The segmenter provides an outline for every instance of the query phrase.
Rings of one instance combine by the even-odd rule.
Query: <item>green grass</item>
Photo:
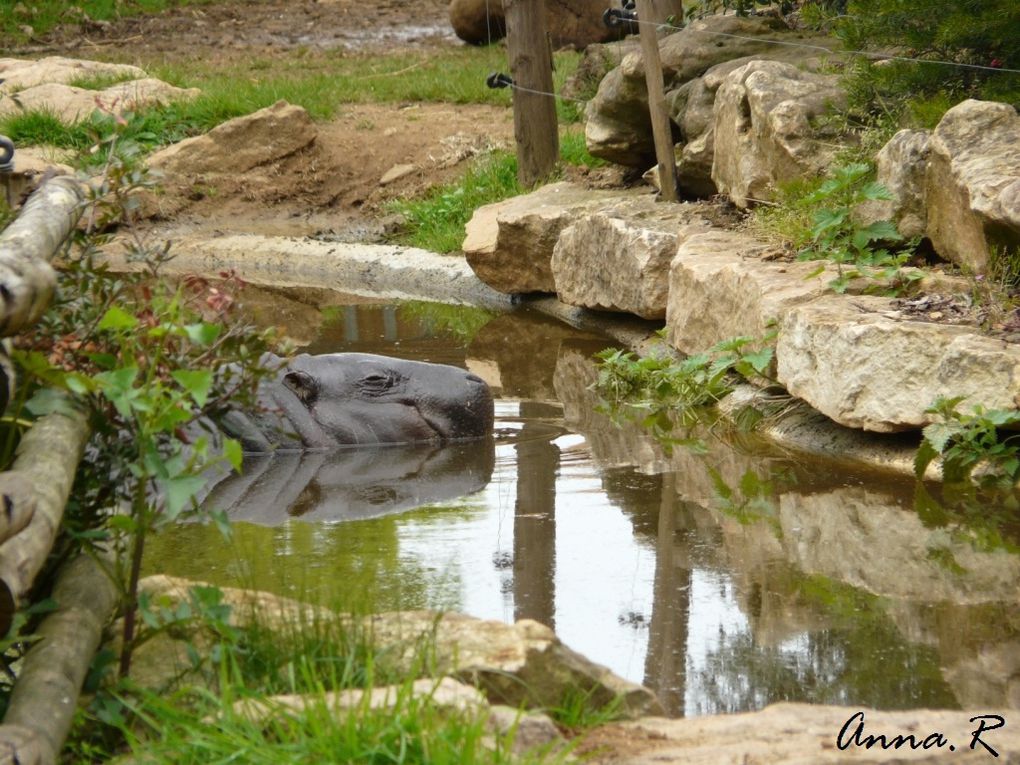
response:
[[[522,189],[517,180],[517,162],[515,154],[508,152],[495,152],[474,164],[460,182],[434,189],[423,198],[395,203],[394,209],[405,216],[406,222],[405,233],[399,238],[403,243],[440,253],[457,251],[463,242],[465,226],[476,208],[521,193]]]
[[[511,758],[507,739],[494,739],[495,748],[486,747],[485,719],[477,713],[439,709],[426,698],[414,698],[405,686],[393,707],[375,710],[362,707],[345,714],[335,714],[324,701],[304,711],[256,723],[231,712],[228,699],[206,693],[166,698],[148,694],[131,703],[127,711],[136,724],[125,728],[128,747],[135,762],[207,765],[234,763],[276,765],[306,763],[363,763],[367,765],[469,765],[552,762],[554,758]]]
[[[154,13],[181,6],[208,4],[214,0],[132,0],[128,3],[121,0],[77,0],[73,3],[66,0],[23,0],[19,2],[6,0],[0,4],[0,36],[9,43],[15,45],[27,42],[29,38],[21,28],[25,25],[31,26],[35,37],[44,35],[60,24],[72,24],[81,20],[81,10],[94,20],[112,21],[122,17]]]
[[[512,734],[493,736],[487,731],[484,712],[472,709],[457,711],[438,707],[428,698],[411,694],[412,684],[431,663],[431,643],[427,638],[416,642],[410,663],[376,646],[367,632],[313,617],[281,630],[262,625],[256,612],[254,627],[229,627],[220,610],[206,610],[209,623],[196,616],[164,623],[162,634],[195,641],[187,653],[203,667],[164,689],[140,688],[129,681],[99,692],[78,715],[62,761],[101,763],[126,754],[133,762],[189,764],[230,763],[344,763],[486,765],[509,763],[563,762],[565,755],[509,757]],[[278,694],[302,694],[312,700],[307,709],[257,722],[233,711],[234,702],[261,699]],[[328,708],[326,693],[338,690],[379,688],[387,685],[397,689],[392,707],[374,710],[363,704],[341,715]],[[580,727],[604,719],[587,696],[569,699],[569,719]],[[156,657],[148,661],[163,667],[174,660]],[[217,634],[217,642],[202,637]],[[166,613],[180,613],[170,606]]]
[[[491,154],[475,163],[460,181],[432,189],[424,197],[399,201],[391,208],[405,217],[405,227],[397,239],[402,243],[439,253],[447,253],[459,250],[464,240],[466,224],[478,207],[524,193],[517,179],[517,159],[514,152],[500,151]],[[563,130],[560,136],[560,163],[597,168],[607,163],[592,156],[586,150],[583,133],[576,130]]]

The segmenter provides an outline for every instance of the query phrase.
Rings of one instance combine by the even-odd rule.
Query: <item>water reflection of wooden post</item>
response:
[[[559,448],[548,441],[548,432],[544,430],[537,433],[526,423],[520,434],[520,440],[515,446],[517,458],[517,478],[514,529],[514,573],[513,586],[515,619],[530,618],[555,629],[555,482],[559,464]],[[522,402],[520,408],[521,417],[547,415],[546,405]],[[541,412],[530,412],[537,406]]]
[[[651,618],[644,684],[656,692],[669,714],[683,716],[686,685],[686,653],[689,619],[691,573],[685,557],[678,556],[678,546],[686,545],[686,541],[677,541],[678,519],[685,509],[677,499],[675,474],[668,473],[663,476],[656,555],[656,568],[653,593],[653,612]],[[687,524],[681,523],[678,528],[685,528]]]

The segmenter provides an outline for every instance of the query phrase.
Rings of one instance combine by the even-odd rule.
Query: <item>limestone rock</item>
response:
[[[966,396],[962,411],[979,404],[989,408],[1016,408],[1020,403],[1020,346],[979,335],[969,328],[901,319],[887,299],[871,297],[842,298],[834,295],[791,309],[782,320],[776,350],[778,379],[790,392],[841,425],[879,432],[893,432],[922,427],[933,420],[924,410],[940,396]]]
[[[524,713],[519,710],[503,705],[493,705],[490,710],[487,726],[495,735],[504,736],[513,731],[512,752],[518,756],[555,749],[564,746],[566,742],[553,721],[546,715],[538,712]]]
[[[927,216],[925,189],[928,165],[930,130],[901,130],[895,134],[876,155],[877,181],[885,187],[893,198],[889,200],[866,202],[855,209],[855,219],[862,225],[884,220],[892,221],[903,236],[909,238],[925,235]]]
[[[425,700],[437,707],[461,710],[479,709],[488,705],[485,698],[476,688],[447,677],[438,680],[428,679],[417,680],[408,687],[398,686],[383,686],[368,690],[356,689],[309,694],[295,694],[277,695],[262,699],[248,698],[235,702],[232,707],[234,714],[258,725],[264,725],[275,717],[325,709],[342,718],[352,711],[368,709],[384,709],[394,707],[409,700]]]
[[[192,176],[207,173],[241,173],[289,155],[311,144],[316,138],[317,130],[307,112],[301,107],[279,101],[274,105],[220,124],[205,135],[189,138],[160,151],[150,157],[149,167],[166,173]]]
[[[598,0],[548,0],[545,4],[547,28],[552,45],[557,48],[567,46],[582,48],[590,44],[603,42],[615,39],[621,35],[621,31],[607,27],[602,21],[602,14],[607,4]],[[460,39],[471,44],[483,45],[502,39],[506,33],[506,24],[502,3],[498,0],[452,0],[448,8],[449,19],[454,31]]]
[[[576,69],[565,81],[560,91],[561,95],[568,98],[591,100],[604,77],[621,62],[625,55],[640,48],[639,38],[632,36],[615,42],[588,45],[584,50]]]
[[[636,194],[616,191],[590,191],[567,181],[544,186],[531,193],[478,208],[467,225],[463,247],[468,263],[482,281],[503,293],[553,292],[555,288],[550,263],[560,232],[585,213],[627,198]]]
[[[449,675],[480,688],[491,702],[513,706],[550,707],[559,706],[568,690],[586,692],[594,705],[606,705],[619,697],[622,711],[632,716],[661,713],[661,704],[649,690],[619,677],[564,645],[549,628],[527,618],[512,624],[482,620],[460,614],[425,611],[389,612],[360,617],[338,614],[327,609],[262,592],[221,587],[224,603],[231,606],[230,623],[238,628],[254,624],[270,629],[293,629],[293,625],[341,623],[372,637],[373,644],[398,666],[408,671],[421,669],[422,645],[428,645],[428,669],[437,676]],[[202,583],[161,575],[145,578],[139,586],[155,603],[170,605],[187,599],[189,588]],[[172,677],[176,670],[167,658],[167,649],[153,642],[135,653],[141,676],[150,676],[158,669]]]
[[[809,301],[826,293],[829,273],[809,277],[818,267],[812,263],[773,263],[761,261],[759,257],[769,246],[743,234],[728,231],[715,230],[692,235],[680,245],[670,267],[666,320],[669,342],[685,354],[701,353],[723,340],[739,336],[759,338],[764,335],[771,320],[781,318],[792,307]]]
[[[0,117],[23,111],[41,111],[50,113],[64,123],[73,123],[87,118],[99,107],[119,114],[158,104],[194,98],[201,92],[197,89],[183,89],[172,86],[160,80],[146,78],[117,84],[99,91],[85,89],[57,83],[47,83],[34,86],[18,92],[16,96],[0,99]]]
[[[589,153],[616,163],[637,167],[648,166],[655,158],[643,63],[640,50],[626,54],[618,66],[603,79],[596,95],[586,108],[586,141]],[[693,22],[682,30],[666,37],[659,42],[666,92],[677,90],[686,82],[701,75],[717,64],[745,56],[775,52],[777,47],[768,41],[792,36],[784,23],[773,17],[710,16]]]
[[[817,125],[817,121],[845,103],[846,99],[837,77],[804,72],[789,64],[776,61],[752,61],[730,73],[719,88],[714,105],[714,157],[712,177],[720,193],[727,194],[738,207],[747,207],[756,199],[771,199],[776,184],[820,173],[830,165],[837,149],[827,138],[831,138],[828,131]]]
[[[932,134],[926,191],[927,211],[927,232],[937,252],[952,261],[978,272],[988,270],[990,253],[995,246],[1020,244],[1020,115],[1008,104],[967,100],[955,106],[946,113]]]
[[[63,161],[69,158],[60,155],[67,153],[50,147],[31,147],[17,147],[14,158],[14,168],[9,177],[11,197],[15,202],[33,191],[46,178],[55,175],[74,175],[74,169]]]
[[[883,748],[877,744],[869,748],[852,744],[844,749],[837,746],[837,737],[848,720],[861,708],[785,703],[770,705],[758,712],[679,719],[649,718],[601,727],[591,734],[586,748],[593,749],[591,763],[610,765],[765,765],[849,765],[854,762],[869,765],[942,765],[947,762],[975,765],[991,761],[1020,762],[1020,728],[1007,724],[994,730],[985,729],[980,738],[996,751],[998,760],[978,743],[972,750],[972,734],[981,723],[970,718],[990,714],[989,709],[953,710],[864,711],[862,736],[885,734],[889,742],[895,736],[914,735],[917,747]],[[920,744],[935,733],[944,736],[946,745],[938,747],[933,737],[927,749]],[[852,740],[857,726],[853,721],[844,740]],[[985,721],[988,727],[997,723],[994,718]]]
[[[36,60],[9,58],[0,58],[0,93],[8,94],[49,83],[68,84],[88,78],[124,78],[134,80],[146,78],[146,72],[135,66],[74,59],[56,56],[52,56]]]
[[[554,250],[551,265],[558,298],[566,303],[591,309],[632,313],[645,319],[657,319],[665,317],[669,264],[676,252],[683,226],[686,234],[712,226],[705,207],[698,204],[660,204],[648,197],[626,202],[585,215],[563,231]]]

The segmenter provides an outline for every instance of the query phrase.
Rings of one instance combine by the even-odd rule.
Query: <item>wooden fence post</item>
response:
[[[555,168],[558,158],[558,130],[555,99],[553,91],[551,50],[547,32],[544,0],[503,0],[511,75],[515,85],[538,93],[529,92],[515,88],[513,94],[514,123],[518,162],[518,179],[522,186],[530,187],[549,176]]]
[[[649,109],[652,125],[660,185],[660,197],[663,201],[678,202],[674,148],[669,117],[665,105],[663,76],[655,27],[648,23],[642,23],[640,27],[640,38],[648,95]],[[639,21],[653,18],[653,0],[636,0]]]

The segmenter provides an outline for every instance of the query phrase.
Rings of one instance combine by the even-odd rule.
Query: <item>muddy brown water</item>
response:
[[[235,521],[229,543],[212,526],[182,525],[157,538],[148,552],[147,570],[376,610],[441,607],[504,622],[527,617],[551,625],[566,643],[621,675],[654,688],[674,716],[753,710],[783,699],[885,708],[964,706],[999,711],[1020,706],[1020,562],[1015,509],[983,508],[975,513],[945,508],[914,483],[784,453],[719,422],[673,430],[680,443],[666,444],[630,416],[600,414],[591,353],[612,344],[525,310],[494,316],[477,310],[426,304],[384,305],[338,299],[322,311],[285,298],[262,307],[316,352],[356,350],[465,366],[489,381],[497,397],[494,439],[447,448],[370,448],[253,466],[244,484],[220,486],[213,492]]]

